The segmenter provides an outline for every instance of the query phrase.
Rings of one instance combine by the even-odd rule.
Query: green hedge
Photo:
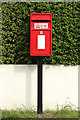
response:
[[[80,6],[80,2],[56,2],[4,2],[2,5],[2,63],[5,64],[28,64],[33,63],[33,64],[37,63],[37,57],[34,57],[30,56],[30,13],[52,13],[52,56],[48,57],[43,57],[43,59],[44,63],[53,64],[75,65],[76,65],[80,64],[80,51],[79,53],[80,47]]]

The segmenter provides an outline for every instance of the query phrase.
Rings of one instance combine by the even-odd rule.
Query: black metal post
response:
[[[38,95],[37,102],[37,112],[38,114],[42,114],[42,65],[43,61],[41,56],[39,56],[38,59],[38,93],[37,97]]]

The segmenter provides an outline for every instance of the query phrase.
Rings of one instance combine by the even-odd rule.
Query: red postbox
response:
[[[50,13],[31,13],[30,16],[30,55],[33,56],[51,56],[52,54],[52,14]]]

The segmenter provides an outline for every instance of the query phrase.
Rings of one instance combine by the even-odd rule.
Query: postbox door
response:
[[[32,38],[32,44],[31,44],[33,49],[32,54],[36,55],[34,54],[36,54],[40,56],[40,55],[44,55],[45,53],[45,56],[51,53],[51,50],[50,52],[51,48],[50,49],[51,45],[50,41],[51,42],[50,40],[51,36],[51,35],[50,31],[51,32],[50,30],[46,30],[42,31],[41,29],[41,31],[37,30],[39,31],[34,30],[32,33],[31,37],[32,36],[31,40]]]

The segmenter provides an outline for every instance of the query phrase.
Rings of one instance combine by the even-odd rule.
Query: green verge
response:
[[[72,65],[79,65],[80,63],[80,51],[79,53],[80,47],[80,14],[80,2],[6,2],[2,3],[2,59],[1,63],[4,64],[36,64],[37,62],[37,57],[31,57],[30,54],[30,13],[52,13],[52,56],[48,57],[43,57],[43,60],[44,64],[54,64],[59,65],[57,64]]]
[[[42,113],[44,114],[37,114],[37,112],[33,111],[28,111],[14,110],[9,111],[7,110],[3,110],[2,113],[2,118],[78,118],[78,111],[74,110],[63,110],[55,111],[47,110]]]
[[[44,113],[40,114],[36,114],[38,113],[32,109],[31,110],[27,110],[25,106],[24,105],[24,110],[19,109],[19,108],[15,110],[2,110],[2,118],[79,118],[80,116],[80,111],[79,113],[78,108],[74,107],[76,106],[70,103],[72,102],[67,103],[69,102],[67,100],[65,104],[60,106],[58,104],[55,109],[56,110],[50,110],[48,109],[42,112]]]

